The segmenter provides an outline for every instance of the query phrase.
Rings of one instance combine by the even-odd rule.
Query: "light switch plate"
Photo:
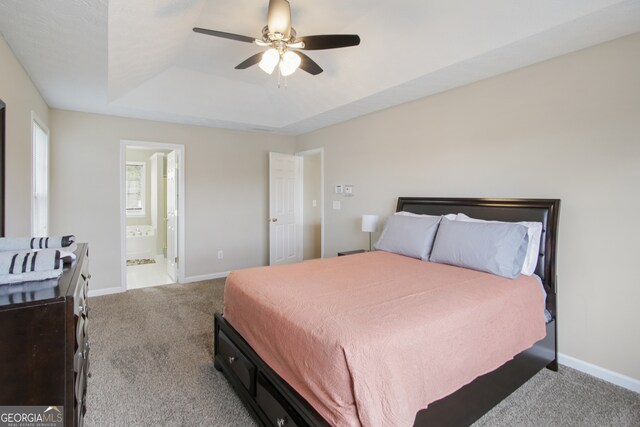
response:
[[[339,201],[333,201],[333,209],[336,210],[340,210],[341,208],[341,202]]]

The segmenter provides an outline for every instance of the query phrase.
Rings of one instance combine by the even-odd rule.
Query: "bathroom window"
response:
[[[146,195],[145,192],[146,184],[145,180],[146,174],[146,170],[145,163],[139,162],[126,162],[126,212],[127,216],[145,216]]]

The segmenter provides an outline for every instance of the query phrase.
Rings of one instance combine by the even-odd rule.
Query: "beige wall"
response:
[[[51,167],[53,176],[51,206],[53,234],[75,233],[80,241],[88,241],[91,247],[92,290],[120,287],[120,257],[120,140],[130,140],[171,143],[185,145],[186,227],[185,269],[188,277],[204,275],[268,263],[268,151],[276,151],[292,153],[294,149],[294,138],[290,137],[155,122],[57,110],[52,110],[50,116],[52,132],[52,150]],[[217,250],[224,250],[224,260],[218,260],[216,256]]]
[[[31,235],[31,165],[32,143],[32,110],[45,125],[49,127],[49,109],[36,88],[0,34],[0,97],[6,105],[5,164],[5,235],[10,236]]]
[[[303,158],[303,241],[303,257],[305,260],[319,258],[321,257],[321,164],[321,155],[319,154],[305,155]],[[315,200],[317,206],[312,206]]]
[[[640,324],[640,282],[637,270],[640,235],[637,219],[640,208],[640,35],[631,36],[437,95],[298,137],[298,150],[325,147],[325,255],[334,255],[339,250],[364,247],[366,236],[357,227],[359,216],[364,213],[392,214],[397,196],[525,197],[562,199],[558,263],[559,289],[559,346],[562,353],[640,380],[640,342],[638,331]],[[355,197],[336,197],[331,190],[335,183],[354,183]],[[342,211],[331,210],[332,200],[342,200]]]

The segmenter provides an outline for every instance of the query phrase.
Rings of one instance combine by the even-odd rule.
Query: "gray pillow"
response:
[[[441,217],[439,216],[419,216],[419,217],[399,215],[393,215],[386,222],[384,228],[378,241],[374,244],[374,248],[380,250],[394,253],[420,259],[428,259],[438,227]]]
[[[525,259],[528,245],[528,238],[527,227],[513,223],[465,222],[443,219],[440,224],[430,258],[431,262],[448,264],[486,272],[513,279],[519,275]]]

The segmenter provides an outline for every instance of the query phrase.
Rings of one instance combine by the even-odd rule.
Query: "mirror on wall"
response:
[[[5,119],[6,105],[0,98],[0,237],[5,236],[5,165]]]

